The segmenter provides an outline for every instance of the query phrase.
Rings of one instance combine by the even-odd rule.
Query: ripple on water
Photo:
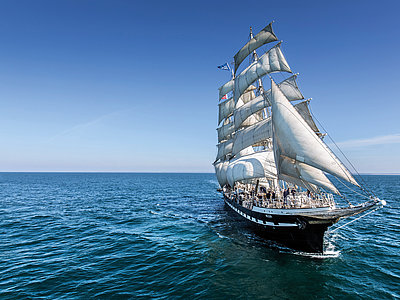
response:
[[[400,236],[399,212],[400,176],[366,176],[365,180],[374,187],[379,197],[388,201],[388,207],[334,232],[327,232],[326,243],[328,251],[322,255],[308,254],[285,249],[273,242],[259,239],[244,223],[225,208],[221,196],[215,191],[218,185],[213,174],[121,174],[1,173],[0,178],[0,233],[0,299],[13,299],[38,297],[46,299],[63,298],[176,298],[245,298],[294,299],[304,294],[311,299],[361,298],[366,299],[391,299],[399,297],[400,281],[398,241]]]

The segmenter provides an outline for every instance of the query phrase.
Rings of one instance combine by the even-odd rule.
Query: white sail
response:
[[[248,55],[258,48],[265,44],[276,41],[278,40],[274,33],[273,32],[272,27],[272,23],[269,24],[255,36],[244,46],[238,51],[234,57],[235,63],[235,68],[234,72],[236,73],[237,70],[239,66]]]
[[[318,187],[315,185],[305,181],[298,178],[292,177],[284,174],[280,174],[279,177],[279,179],[296,185],[302,187],[311,191],[315,193],[318,193]]]
[[[233,144],[233,140],[231,139],[220,143],[217,145],[218,149],[216,160],[224,158],[227,155],[232,153]]]
[[[228,165],[226,173],[228,182],[230,186],[233,186],[236,181],[246,180],[250,179],[259,178],[276,178],[276,169],[274,159],[274,155],[272,151],[261,151],[232,160]]]
[[[295,108],[314,132],[319,132],[319,130],[314,121],[309,110],[308,106],[309,100],[307,100],[294,105]]]
[[[256,113],[248,117],[241,125],[243,127],[248,127],[253,125],[263,120],[262,112],[258,113]]]
[[[265,96],[260,95],[251,101],[243,105],[234,111],[234,128],[237,129],[241,126],[243,122],[253,114],[263,109],[263,108],[267,107],[268,100],[263,97]]]
[[[238,100],[235,105],[235,102],[232,97],[223,102],[219,103],[219,113],[218,124],[220,124],[222,120],[226,118],[232,114],[236,106],[236,108],[237,108],[250,101],[255,98],[255,95],[254,90],[257,88],[253,85],[250,85]]]
[[[219,103],[219,111],[218,124],[220,124],[222,120],[223,120],[232,114],[235,108],[235,103],[232,97],[223,102]]]
[[[250,85],[245,91],[239,98],[236,104],[236,109],[239,108],[244,105],[256,98],[256,96],[254,90],[256,90],[256,88],[254,85]],[[263,119],[262,112],[261,114],[257,113],[259,114],[254,114],[250,116],[245,120],[243,121],[242,126],[250,126],[262,120]]]
[[[300,179],[307,182],[324,188],[330,190],[336,194],[340,194],[336,187],[335,187],[322,171],[316,168],[287,157],[280,156],[279,165],[278,170],[279,168],[279,173],[278,178],[280,174],[289,176]]]
[[[248,155],[255,153],[255,152],[252,146],[248,146],[250,147],[245,148],[238,153],[235,157],[238,158],[243,156]]]
[[[233,133],[235,128],[233,123],[228,123],[221,126],[222,127],[217,128],[218,136],[218,142],[220,142],[229,138],[232,133]]]
[[[358,185],[358,184],[350,173],[333,153],[318,137],[297,111],[290,103],[274,82],[271,79],[272,94],[271,98],[272,112],[272,121],[274,133],[274,142],[279,148],[281,154],[297,161],[302,162],[339,177],[353,184]]]
[[[247,147],[268,139],[272,137],[271,119],[269,118],[236,132],[234,136],[234,140],[232,152],[233,157],[243,149]]]
[[[235,129],[238,129],[247,118],[257,112],[265,108],[270,106],[271,89],[264,92],[264,97],[261,95],[250,101],[238,108],[234,112],[234,119]],[[289,101],[300,100],[304,98],[299,89],[295,80],[298,75],[294,75],[289,78],[283,81],[278,85],[282,91]]]
[[[235,91],[234,94],[235,103],[241,95],[253,82],[267,74],[274,72],[292,72],[288,65],[280,49],[280,42],[263,55],[256,61],[239,74],[234,81],[234,87]],[[220,93],[221,96],[221,90]]]
[[[257,89],[254,85],[250,85],[242,94],[238,99],[235,106],[237,108],[247,103],[255,98],[256,98],[255,92],[253,92]]]
[[[227,169],[230,162],[228,160],[226,161],[222,161],[216,162],[213,164],[216,172],[217,179],[221,187],[222,187],[228,183],[227,178]],[[251,146],[241,150],[237,156],[238,157],[240,157],[249,155],[255,153],[252,147]]]
[[[222,187],[228,183],[226,173],[227,168],[229,164],[229,161],[221,161],[223,162],[218,162],[214,163],[215,172],[216,172],[217,179],[221,187]]]
[[[222,97],[232,91],[234,87],[234,80],[232,79],[219,88],[219,99],[220,101]]]
[[[278,86],[280,89],[282,91],[289,101],[299,100],[304,99],[304,97],[298,87],[296,79],[297,79],[297,74],[295,74],[290,77],[279,83]],[[267,99],[270,99],[271,95],[271,89],[266,90],[264,93]]]

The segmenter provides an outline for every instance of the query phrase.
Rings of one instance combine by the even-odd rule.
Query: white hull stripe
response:
[[[239,214],[241,215],[247,219],[255,223],[268,226],[277,227],[298,227],[299,225],[295,223],[276,223],[260,220],[250,216],[246,214],[232,205],[227,201],[225,201],[230,207],[231,208]]]
[[[290,215],[297,215],[307,213],[311,213],[327,211],[333,210],[332,209],[328,207],[317,208],[313,208],[293,209],[271,209],[258,207],[254,206],[252,210],[253,211],[266,214]]]

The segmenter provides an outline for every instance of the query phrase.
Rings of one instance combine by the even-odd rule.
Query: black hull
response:
[[[269,228],[266,226],[255,224],[248,220],[247,219],[247,223],[251,225],[255,233],[259,236],[267,240],[275,241],[284,246],[289,248],[303,252],[312,253],[323,253],[324,249],[323,245],[325,232],[330,225],[317,225],[307,226],[307,228],[302,230],[296,229],[287,229]]]
[[[282,245],[295,250],[311,253],[323,253],[324,235],[329,226],[337,222],[338,218],[323,220],[305,216],[298,215],[266,214],[253,211],[246,208],[229,199],[228,197],[224,196],[226,206],[238,215],[246,220],[248,224],[250,224],[256,234],[266,239],[275,241]]]

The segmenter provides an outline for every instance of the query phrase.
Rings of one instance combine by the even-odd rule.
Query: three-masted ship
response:
[[[293,74],[281,50],[281,44],[275,34],[271,23],[254,36],[250,27],[249,41],[235,54],[233,69],[227,63],[218,68],[231,70],[232,79],[219,88],[218,151],[214,165],[217,178],[227,206],[252,224],[262,234],[271,239],[291,248],[307,252],[323,253],[324,234],[328,227],[336,223],[339,219],[359,214],[367,210],[380,206],[385,203],[372,194],[367,195],[367,201],[357,205],[339,206],[334,197],[343,197],[338,189],[325,174],[331,174],[346,186],[344,181],[357,188],[361,186],[346,167],[324,142],[325,133],[320,132],[309,110],[310,99],[305,100],[296,82],[297,74]],[[291,76],[281,82],[276,83],[270,74],[276,72],[291,73]],[[272,48],[259,57],[256,51],[259,47],[272,42],[278,42]],[[269,76],[270,88],[265,89],[263,79]],[[241,65],[247,58],[250,64],[245,68]],[[363,191],[369,192],[362,187]]]

